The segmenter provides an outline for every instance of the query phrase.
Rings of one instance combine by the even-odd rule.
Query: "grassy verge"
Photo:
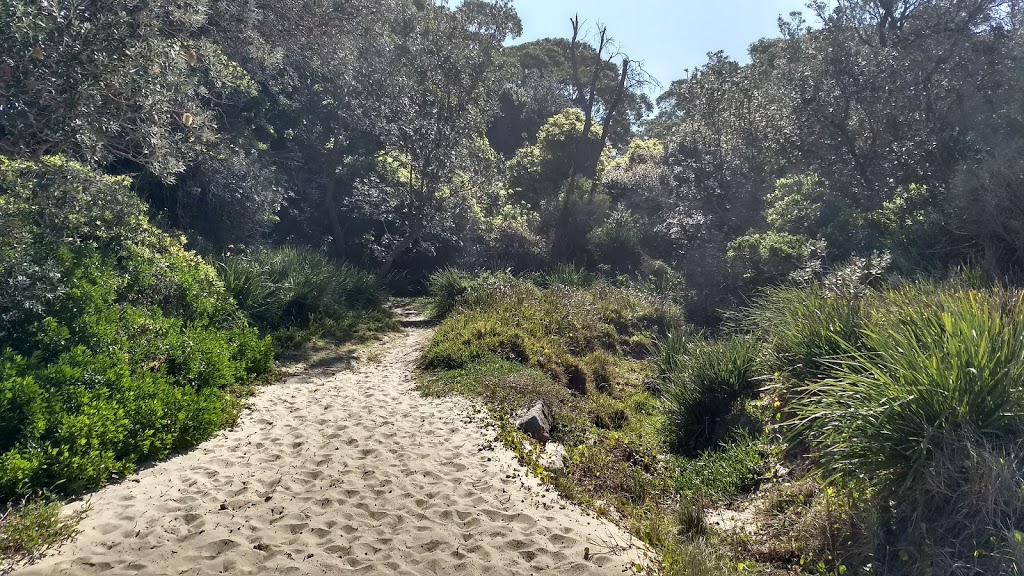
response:
[[[436,309],[444,318],[424,358],[426,393],[474,395],[491,405],[505,425],[501,436],[532,468],[569,498],[620,522],[663,555],[665,574],[791,573],[820,574],[1018,574],[1024,571],[1024,448],[1024,299],[1020,292],[931,283],[899,284],[876,288],[825,283],[799,288],[780,288],[764,296],[753,308],[734,314],[732,325],[714,338],[688,330],[674,310],[650,295],[597,283],[530,282],[501,275],[470,278],[447,272]],[[539,467],[543,448],[510,429],[510,422],[539,399],[556,411],[552,440],[566,447],[565,466],[551,471]]]
[[[725,574],[737,571],[737,563],[711,544],[715,538],[704,522],[704,506],[731,501],[760,484],[771,448],[761,424],[752,424],[765,410],[748,400],[752,388],[746,368],[736,370],[743,382],[732,381],[713,408],[722,412],[711,416],[692,406],[694,417],[733,418],[705,441],[681,447],[672,438],[673,427],[667,392],[671,379],[661,375],[661,362],[652,354],[685,330],[679,310],[649,293],[559,273],[536,283],[499,274],[472,277],[447,271],[434,280],[435,313],[443,319],[422,361],[427,372],[420,389],[431,395],[459,394],[476,397],[488,404],[501,424],[500,439],[519,454],[520,460],[568,498],[626,526],[663,555],[664,565],[653,568],[667,574]],[[513,428],[514,419],[540,399],[556,414],[551,441],[565,447],[564,465],[545,470],[541,463],[544,448]]]

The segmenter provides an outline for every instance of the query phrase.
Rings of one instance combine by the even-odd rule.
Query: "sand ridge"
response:
[[[144,470],[123,483],[102,489],[87,500],[90,509],[77,540],[16,575],[141,574],[149,575],[266,574],[296,575],[371,574],[427,575],[623,574],[645,558],[640,546],[624,531],[565,502],[525,473],[509,450],[493,444],[494,435],[475,405],[460,399],[426,399],[415,391],[415,363],[432,332],[413,321],[411,327],[368,348],[350,369],[336,363],[309,367],[281,383],[263,389],[236,426],[190,452]]]

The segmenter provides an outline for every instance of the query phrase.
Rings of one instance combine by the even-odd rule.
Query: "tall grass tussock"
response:
[[[227,255],[215,263],[227,291],[254,324],[273,336],[280,347],[291,347],[317,337],[341,341],[351,338],[360,332],[378,330],[390,326],[389,317],[383,307],[383,292],[373,275],[350,265],[336,262],[323,253],[307,248],[288,246]]]
[[[797,387],[791,424],[795,433],[810,442],[820,470],[827,477],[868,487],[897,535],[891,544],[913,557],[914,573],[949,570],[949,574],[1002,568],[1018,537],[1024,521],[1024,441],[1024,300],[1021,293],[997,289],[984,291],[924,284],[903,286],[870,295],[857,342],[842,342],[847,353],[829,361],[834,370],[826,380]]]

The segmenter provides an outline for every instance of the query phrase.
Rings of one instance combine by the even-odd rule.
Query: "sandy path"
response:
[[[16,574],[286,574],[621,574],[641,557],[626,533],[563,502],[524,473],[506,448],[488,449],[494,436],[471,403],[456,399],[422,399],[414,389],[413,365],[431,333],[427,329],[412,327],[365,351],[351,370],[340,365],[310,370],[261,391],[234,430],[224,432],[195,450],[141,472],[128,481],[95,493],[80,537],[40,563]]]

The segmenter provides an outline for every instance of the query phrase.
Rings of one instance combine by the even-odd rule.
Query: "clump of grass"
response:
[[[707,446],[715,437],[723,420],[740,400],[752,394],[758,389],[757,368],[760,351],[759,342],[746,337],[738,336],[716,341],[705,341],[691,344],[675,339],[668,339],[665,345],[668,349],[660,352],[663,368],[677,370],[666,375],[667,383],[664,390],[665,421],[668,427],[667,435],[672,446],[679,453],[693,453]]]
[[[478,281],[470,274],[451,268],[447,268],[432,274],[428,280],[428,292],[431,298],[431,304],[429,312],[430,316],[437,319],[443,318],[453,311],[459,301]]]
[[[584,268],[576,266],[572,264],[560,264],[553,269],[544,276],[542,284],[551,287],[559,285],[580,288],[586,288],[592,286],[597,282],[597,278]]]
[[[747,332],[756,335],[765,342],[769,369],[780,373],[798,382],[821,380],[833,370],[829,360],[846,353],[851,345],[855,347],[859,345],[863,300],[833,293],[816,284],[804,288],[786,287],[773,289],[758,300],[755,306],[743,313],[738,323]]]
[[[796,430],[814,441],[822,467],[850,478],[868,476],[876,488],[894,493],[921,482],[933,462],[936,448],[943,442],[972,439],[999,444],[1024,437],[1024,396],[1020,387],[1024,379],[1024,302],[1020,295],[963,291],[927,294],[911,286],[889,293],[860,332],[866,351],[849,342],[842,343],[848,352],[842,359],[832,360],[836,371],[831,379],[802,388],[803,395],[794,404]]]
[[[391,327],[390,316],[384,311],[382,290],[373,275],[347,264],[336,262],[321,252],[302,247],[281,247],[240,254],[228,254],[215,263],[225,287],[248,318],[262,330],[271,334],[280,348],[294,348],[314,338],[323,337],[338,341],[351,339],[362,331],[378,331]]]
[[[845,356],[831,360],[832,378],[801,387],[792,406],[792,430],[811,443],[821,475],[836,482],[863,482],[871,489],[877,507],[900,537],[888,543],[901,556],[938,573],[961,573],[961,569],[988,571],[1000,569],[1009,538],[1006,527],[1023,525],[1024,507],[1020,494],[1024,456],[1020,440],[1024,435],[1024,301],[1020,293],[908,285],[875,296],[853,341],[842,340]]]
[[[60,503],[50,499],[40,499],[18,507],[10,506],[0,517],[0,574],[4,574],[37,558],[47,551],[52,549],[73,538],[78,532],[77,528],[82,516],[81,512],[74,514],[62,516]]]
[[[676,524],[678,527],[677,531],[680,536],[688,538],[702,537],[706,535],[708,531],[708,527],[705,508],[702,502],[691,496],[687,496],[682,498],[678,505],[676,513]]]
[[[584,363],[590,374],[594,384],[600,392],[607,393],[614,393],[616,384],[619,379],[619,372],[618,363],[615,357],[605,350],[597,350],[584,358]]]
[[[693,333],[687,329],[673,330],[657,343],[655,359],[658,377],[664,381],[668,381],[676,375],[684,373],[688,366],[688,360],[691,348],[700,339]]]
[[[669,547],[661,549],[664,567],[663,576],[725,576],[737,573],[736,565],[723,555],[714,544],[703,539],[699,539],[691,541],[680,541]]]

